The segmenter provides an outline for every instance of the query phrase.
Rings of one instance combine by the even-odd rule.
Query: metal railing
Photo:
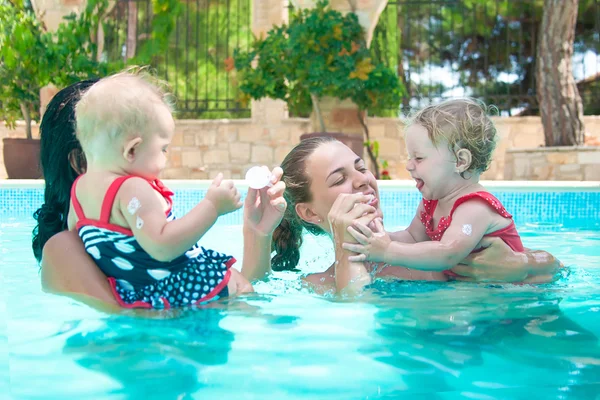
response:
[[[490,104],[494,104],[504,115],[537,114],[536,81],[536,48],[543,10],[543,2],[526,0],[399,0],[389,2],[378,23],[371,46],[374,57],[397,71],[409,94],[403,104],[403,111],[448,98],[467,95],[478,97]],[[588,114],[600,113],[599,91],[600,65],[600,5],[598,0],[581,0],[576,31],[573,62],[574,74]]]
[[[251,25],[252,0],[188,0],[180,2],[180,10],[175,17],[175,25],[168,38],[167,49],[152,58],[151,65],[157,72],[159,77],[167,81],[177,100],[177,113],[179,118],[237,118],[250,116],[250,109],[241,105],[238,101],[238,93],[235,79],[226,72],[225,60],[232,55],[235,48],[245,49],[253,40]],[[127,59],[136,55],[137,50],[152,33],[153,11],[152,0],[119,0],[105,20],[105,56],[108,60]]]
[[[543,2],[524,0],[391,0],[379,20],[371,46],[373,57],[396,71],[409,92],[402,106],[402,112],[450,97],[468,95],[478,97],[495,106],[505,115],[537,114],[535,67],[536,40],[541,22]],[[154,58],[152,64],[162,78],[169,82],[178,100],[179,117],[199,118],[248,117],[251,111],[240,104],[235,76],[226,72],[225,60],[232,55],[236,46],[246,50],[252,41],[252,0],[188,0],[181,2],[181,12],[177,15],[174,28],[169,36],[167,50]],[[574,74],[579,84],[586,114],[600,114],[600,0],[581,0],[575,39]],[[119,0],[106,20],[105,37],[105,52],[108,59],[127,58],[135,53],[151,33],[153,13],[151,0]],[[389,110],[389,115],[397,115],[400,110]]]

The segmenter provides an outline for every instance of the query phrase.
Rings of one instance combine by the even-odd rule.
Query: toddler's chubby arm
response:
[[[366,226],[357,224],[360,232],[350,226],[349,231],[357,240],[359,244],[344,243],[344,248],[359,254],[351,257],[353,261],[366,260],[384,262],[393,265],[402,265],[408,268],[429,271],[442,271],[452,268],[465,258],[477,245],[488,230],[493,212],[488,205],[482,202],[469,202],[467,206],[463,205],[457,208],[453,216],[452,222],[440,241],[429,241],[412,244],[393,242],[384,236],[376,235]]]
[[[133,178],[124,182],[117,195],[117,199],[120,211],[143,249],[151,256],[160,261],[169,261],[183,254],[199,240],[212,226],[220,216],[241,208],[240,196],[232,181],[223,181],[220,173],[210,186],[204,199],[199,203],[187,214],[181,218],[168,222],[165,215],[164,202],[146,180],[139,178]]]
[[[425,227],[420,220],[420,215],[424,210],[422,201],[420,202],[415,215],[409,226],[405,230],[394,232],[390,232],[389,235],[392,241],[396,242],[407,243],[417,243],[426,241],[430,240],[426,233]]]

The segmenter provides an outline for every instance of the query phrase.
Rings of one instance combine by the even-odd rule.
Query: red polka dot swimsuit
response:
[[[421,212],[420,219],[425,227],[428,237],[433,241],[440,241],[443,235],[450,225],[452,221],[453,214],[458,206],[468,201],[477,200],[483,200],[499,214],[505,218],[512,218],[512,216],[503,206],[498,199],[491,194],[487,192],[480,191],[480,192],[471,193],[461,197],[455,202],[448,216],[440,219],[437,227],[434,227],[433,216],[439,200],[429,200],[423,199],[423,203],[424,211]],[[483,237],[500,237],[513,251],[520,252],[524,251],[523,245],[513,220],[509,226],[487,234]],[[446,275],[457,276],[451,271],[445,271]],[[472,251],[477,253],[477,250]]]

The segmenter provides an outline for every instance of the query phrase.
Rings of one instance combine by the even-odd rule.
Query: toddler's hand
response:
[[[234,185],[233,181],[229,180],[223,180],[223,174],[219,173],[210,186],[205,197],[206,200],[212,203],[219,216],[227,214],[236,210],[242,207],[242,204],[240,200],[240,195],[237,189]]]
[[[385,262],[385,254],[391,241],[389,234],[384,229],[380,218],[373,220],[375,231],[371,230],[368,226],[358,221],[354,223],[358,230],[352,226],[348,227],[348,232],[357,240],[359,244],[349,243],[344,243],[342,248],[360,254],[348,257],[350,261],[359,261]]]

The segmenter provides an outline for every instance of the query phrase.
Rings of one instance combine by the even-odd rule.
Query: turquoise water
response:
[[[532,286],[450,283],[376,282],[359,300],[352,302],[320,297],[307,292],[298,284],[299,273],[276,273],[269,281],[256,284],[256,294],[212,304],[211,308],[185,310],[179,314],[162,314],[158,319],[142,319],[129,316],[109,316],[66,298],[44,294],[40,288],[38,269],[29,249],[33,220],[16,212],[0,215],[0,399],[165,399],[212,398],[273,399],[473,398],[478,399],[600,399],[600,228],[596,221],[570,219],[568,224],[552,216],[534,223],[514,213],[526,247],[548,249],[572,269],[570,274],[555,284]],[[307,237],[301,262],[303,272],[321,271],[331,264],[332,252],[329,243],[321,238]],[[239,225],[218,225],[203,245],[241,256],[241,237]],[[386,218],[387,225],[404,225],[404,220]],[[571,204],[571,216],[580,212]],[[596,204],[581,204],[588,210]]]

